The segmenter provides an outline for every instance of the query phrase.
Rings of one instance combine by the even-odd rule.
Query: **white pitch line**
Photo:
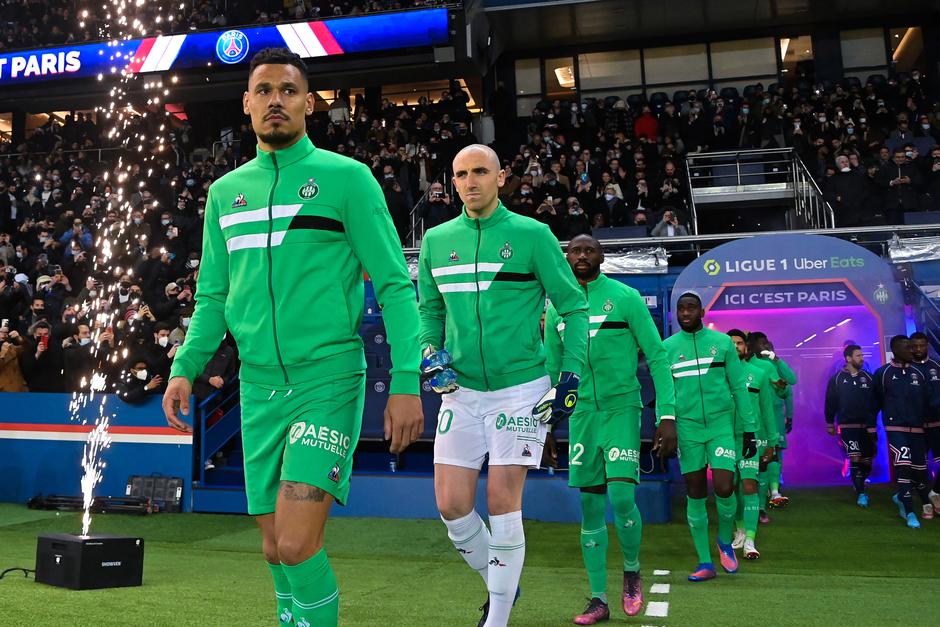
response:
[[[669,575],[671,571],[667,570],[654,570],[653,573],[654,576],[667,576]]]
[[[671,584],[654,583],[650,589],[650,593],[655,594],[667,594],[670,592]]]
[[[652,601],[647,603],[646,616],[661,617],[667,617],[668,613],[669,603],[664,601]]]

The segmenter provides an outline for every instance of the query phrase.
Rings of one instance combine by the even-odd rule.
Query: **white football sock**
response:
[[[487,583],[489,554],[490,534],[484,522],[477,512],[474,510],[465,516],[454,520],[448,520],[441,518],[448,530],[448,535],[457,550],[469,566],[480,574],[484,581]]]
[[[489,600],[489,614],[484,627],[503,627],[507,625],[514,601],[520,578],[525,556],[525,540],[521,510],[504,514],[490,516],[491,539],[489,547],[489,574],[488,578]]]

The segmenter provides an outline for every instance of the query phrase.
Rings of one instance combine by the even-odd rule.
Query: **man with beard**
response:
[[[734,490],[735,467],[738,458],[734,432],[736,425],[741,433],[741,459],[750,460],[757,454],[756,430],[757,424],[748,395],[745,373],[732,340],[725,334],[704,327],[702,320],[704,312],[700,296],[693,292],[685,292],[677,300],[676,317],[681,330],[664,341],[676,390],[676,423],[680,468],[687,486],[687,518],[699,562],[698,567],[688,577],[689,581],[700,582],[715,578],[716,572],[711,556],[706,505],[708,481],[707,470],[711,468],[718,516],[717,544],[722,567],[729,575],[738,571],[738,563],[732,544],[737,505]]]
[[[580,542],[591,593],[587,608],[573,619],[575,624],[590,625],[610,618],[606,594],[608,533],[606,515],[608,494],[614,511],[615,526],[623,557],[622,607],[627,616],[636,616],[643,607],[643,595],[639,561],[642,520],[634,498],[639,483],[640,427],[642,404],[637,376],[638,351],[642,351],[650,367],[656,394],[658,422],[675,422],[674,388],[662,341],[643,298],[636,290],[601,273],[604,255],[598,240],[589,235],[577,235],[567,245],[566,258],[587,298],[590,320],[586,367],[582,370],[580,401],[570,419],[569,446],[570,472],[569,485],[580,489],[582,517]],[[561,372],[565,323],[551,304],[545,318],[546,370],[555,379]],[[654,450],[667,450],[675,447],[674,440],[665,447],[659,447],[657,436]]]
[[[241,379],[242,434],[248,509],[261,527],[264,554],[273,577],[280,625],[335,627],[339,619],[339,593],[333,569],[323,547],[325,526],[333,500],[346,503],[354,451],[359,439],[365,395],[365,359],[358,329],[364,312],[363,271],[370,275],[387,326],[392,358],[390,393],[385,413],[385,434],[397,454],[417,439],[425,423],[420,400],[417,302],[402,251],[380,188],[367,166],[315,147],[306,134],[305,118],[313,113],[315,99],[309,88],[306,65],[298,55],[281,48],[261,50],[251,61],[242,105],[259,139],[256,158],[212,183],[206,205],[204,240],[194,313],[185,342],[174,358],[163,406],[169,425],[186,432],[193,430],[178,415],[188,413],[192,383],[215,353],[227,328],[235,338],[242,356]],[[329,316],[310,316],[316,310],[334,312]]]

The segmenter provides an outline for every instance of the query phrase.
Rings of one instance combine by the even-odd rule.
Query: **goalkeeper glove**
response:
[[[743,432],[743,444],[742,457],[745,459],[751,459],[757,454],[757,448],[755,438],[755,434],[752,432]]]
[[[446,349],[435,350],[433,346],[429,345],[423,349],[421,367],[421,378],[428,381],[434,391],[440,394],[446,394],[456,391],[459,387],[456,382],[456,374],[450,366],[453,362],[452,358]]]
[[[569,417],[574,411],[578,398],[579,376],[570,372],[562,372],[557,385],[549,390],[539,401],[532,410],[533,416],[543,423],[553,425]]]

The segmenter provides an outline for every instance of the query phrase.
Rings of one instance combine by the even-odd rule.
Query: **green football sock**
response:
[[[687,518],[696,552],[700,563],[712,563],[710,551],[708,532],[708,516],[706,508],[706,499],[694,499],[687,496]]]
[[[736,514],[735,521],[736,529],[741,529],[745,527],[745,503],[741,489],[740,488],[735,492],[736,500]]]
[[[758,497],[759,511],[764,511],[766,508],[768,496],[768,475],[767,471],[758,473]]]
[[[292,612],[292,597],[290,584],[286,576],[280,563],[277,564],[267,563],[273,577],[275,593],[277,601],[277,614],[280,626],[293,625]]]
[[[731,496],[725,497],[716,496],[716,508],[718,516],[718,540],[724,544],[731,544],[733,537],[735,515],[737,507],[734,493]]]
[[[752,540],[756,539],[756,535],[758,526],[760,506],[759,495],[756,493],[743,495],[744,507],[744,527],[746,531],[746,537]]]
[[[338,626],[339,604],[339,595],[336,580],[325,550],[322,549],[314,555],[298,565],[283,565],[283,569],[290,583],[293,599],[293,617],[296,627],[334,627]]]
[[[769,462],[767,471],[770,494],[779,493],[780,480],[781,474],[781,462],[779,461]]]
[[[617,533],[624,559],[624,571],[638,572],[640,568],[639,561],[639,555],[642,533],[642,520],[640,512],[635,503],[635,496],[636,484],[623,481],[612,481],[607,484],[613,509]]]
[[[582,556],[587,573],[592,596],[607,602],[606,592],[607,576],[606,560],[609,542],[606,520],[607,495],[585,492],[581,492],[582,520],[580,540]]]

